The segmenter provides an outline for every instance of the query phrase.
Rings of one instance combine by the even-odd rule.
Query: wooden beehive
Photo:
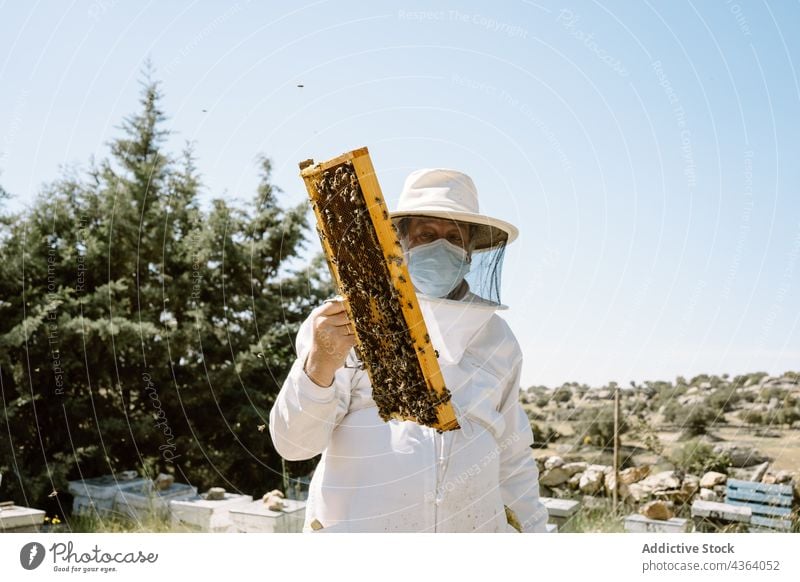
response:
[[[45,515],[45,511],[22,506],[4,504],[0,509],[0,532],[23,533],[32,533],[39,532],[44,521]]]
[[[174,483],[164,490],[157,490],[150,482],[138,488],[118,491],[115,497],[115,511],[134,520],[141,521],[152,515],[156,515],[165,518],[169,517],[170,507],[170,500],[178,500],[189,499],[197,496],[197,487],[180,483]]]
[[[68,482],[68,490],[73,496],[72,515],[89,515],[110,516],[114,511],[114,506],[117,492],[140,488],[147,485],[150,481],[149,479],[135,477],[127,478],[127,476],[120,473]]]
[[[209,499],[204,495],[199,495],[186,499],[173,500],[169,501],[171,521],[173,526],[185,525],[204,532],[223,532],[236,531],[230,516],[230,510],[252,504],[253,496],[226,492],[223,499]]]
[[[384,421],[391,419],[409,420],[444,431],[459,428],[445,383],[412,285],[396,230],[391,221],[367,148],[363,147],[316,164],[310,159],[299,164],[317,221],[317,229],[331,272],[355,329],[357,355],[365,366],[372,384],[373,398]]]
[[[229,510],[233,530],[242,533],[301,533],[305,519],[306,502],[289,499],[283,499],[285,506],[282,510],[277,511],[269,510],[262,500],[254,501],[248,504],[238,505]]]

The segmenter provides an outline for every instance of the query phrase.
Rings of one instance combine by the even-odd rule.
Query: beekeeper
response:
[[[507,222],[480,214],[476,186],[467,174],[442,168],[417,170],[406,178],[396,211],[392,214],[418,298],[460,428],[444,432],[409,421],[382,421],[372,397],[369,377],[356,358],[354,331],[341,301],[329,301],[314,309],[299,329],[296,341],[297,357],[271,409],[269,428],[276,449],[286,460],[303,460],[322,454],[309,486],[304,532],[544,532],[548,513],[539,499],[538,470],[530,448],[533,438],[529,420],[518,399],[522,353],[512,330],[496,312],[507,308],[500,301],[500,276],[505,246],[517,237],[517,229]]]

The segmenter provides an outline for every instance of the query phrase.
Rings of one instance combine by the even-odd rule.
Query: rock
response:
[[[130,480],[134,479],[138,477],[138,472],[135,470],[126,470],[128,471],[123,471],[118,474],[119,481],[120,480]]]
[[[548,470],[560,467],[566,463],[560,456],[552,456],[547,458],[544,464],[545,470]]]
[[[784,484],[789,483],[792,479],[792,475],[790,471],[784,470],[779,470],[775,475],[775,483],[780,484]]]
[[[669,461],[660,458],[655,464],[650,467],[650,475],[667,471],[672,471],[676,469],[675,464]]]
[[[154,481],[154,485],[156,490],[161,491],[168,489],[174,484],[174,476],[168,474],[160,473]]]
[[[717,502],[719,499],[717,495],[713,490],[706,488],[701,488],[698,494],[699,499],[706,501],[712,501]]]
[[[713,449],[713,453],[718,455],[727,452],[730,458],[733,467],[746,467],[774,460],[769,457],[760,453],[757,449],[750,445],[731,443],[717,443]]]
[[[761,481],[767,473],[767,469],[769,469],[769,462],[765,463],[762,463],[756,467],[750,475],[750,481],[755,481],[759,484]]]
[[[590,495],[598,492],[602,488],[604,481],[604,472],[588,469],[581,476],[579,483],[579,488],[581,492]]]
[[[221,487],[211,487],[206,494],[206,500],[221,500],[225,498],[226,490]]]
[[[767,484],[775,484],[775,475],[773,474],[766,474],[768,475],[764,475],[761,481],[762,483]]]
[[[742,480],[749,480],[749,478],[752,473],[752,468],[741,468],[729,467],[726,471],[729,478],[732,478]]]
[[[674,512],[667,501],[654,500],[647,503],[639,509],[639,513],[651,519],[662,520],[668,520],[674,517]]]
[[[615,480],[613,472],[604,474],[604,486],[606,494],[610,497],[613,497],[613,493]],[[620,499],[625,499],[630,496],[629,485],[625,483],[620,482],[617,492]]]
[[[564,464],[560,468],[568,473],[571,478],[574,474],[584,472],[588,467],[588,463],[580,461],[582,462],[572,462]]]
[[[649,475],[651,466],[645,465],[638,467],[632,467],[622,470],[619,474],[620,484],[630,484],[640,481]]]
[[[267,493],[262,497],[262,501],[266,506],[268,510],[273,511],[281,511],[285,506],[284,500],[284,495],[282,491],[276,489]]]
[[[540,477],[539,482],[544,485],[550,487],[556,486],[565,483],[570,477],[570,475],[560,467],[558,467],[545,471]]]
[[[582,473],[576,473],[571,476],[567,482],[567,486],[572,489],[579,489],[580,480],[582,476]]]
[[[671,503],[685,503],[686,499],[685,495],[682,490],[678,489],[674,490],[662,490],[653,492],[652,496],[657,499],[662,500],[668,501]]]
[[[626,486],[627,487],[626,491],[627,493],[626,498],[628,496],[637,502],[641,501],[646,498],[649,497],[652,491],[651,489],[642,485],[640,481]]]
[[[676,489],[680,488],[682,481],[675,470],[669,470],[650,475],[638,483],[640,485],[653,491]]]
[[[700,489],[700,478],[694,475],[688,474],[684,476],[680,491],[681,501],[686,502],[690,500]]]
[[[613,492],[615,484],[615,477],[613,471],[608,473],[604,473],[604,487],[606,492],[609,496],[613,495]]]
[[[617,487],[617,494],[620,499],[627,499],[631,494],[630,489],[630,485],[621,482]],[[612,472],[610,475],[606,475],[605,482],[606,492],[608,495],[610,497],[614,495],[614,475]]]
[[[678,405],[687,406],[692,406],[700,404],[706,399],[703,395],[685,395],[677,398]]]
[[[713,471],[708,471],[710,472],[705,473],[701,479],[699,484],[701,488],[711,488],[715,485],[722,484],[726,483],[727,477],[725,474]]]
[[[759,437],[770,438],[781,438],[782,434],[776,431],[771,430],[767,429],[757,429],[754,434]]]

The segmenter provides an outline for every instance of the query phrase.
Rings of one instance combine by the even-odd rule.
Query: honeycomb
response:
[[[346,308],[355,329],[356,342],[355,350],[370,378],[373,398],[383,421],[392,419],[409,420],[444,431],[458,428],[451,402],[451,394],[445,385],[408,272],[395,228],[390,219],[367,149],[361,148],[316,165],[311,159],[300,163],[301,171],[317,221],[317,230],[339,293],[347,299]]]

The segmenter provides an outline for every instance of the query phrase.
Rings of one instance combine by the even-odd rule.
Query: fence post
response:
[[[614,484],[612,493],[613,505],[613,509],[615,516],[618,512],[618,491],[619,469],[619,423],[620,409],[619,386],[615,386],[614,397],[614,443],[613,456]]]

